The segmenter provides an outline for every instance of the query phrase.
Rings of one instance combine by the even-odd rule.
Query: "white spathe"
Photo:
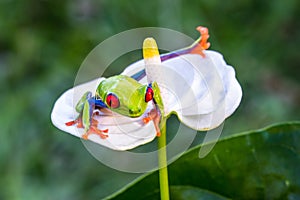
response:
[[[184,124],[196,130],[207,130],[215,128],[234,112],[240,103],[242,96],[242,90],[236,78],[234,69],[225,62],[222,55],[214,51],[209,50],[205,51],[205,58],[195,54],[189,54],[170,59],[162,62],[160,73],[163,74],[162,78],[156,81],[162,89],[161,94],[163,99],[166,116],[175,113]],[[128,150],[152,141],[156,136],[156,132],[153,123],[143,124],[142,120],[153,107],[150,102],[144,115],[138,118],[129,118],[115,113],[111,114],[100,113],[100,115],[95,117],[99,122],[98,129],[108,129],[108,138],[102,139],[96,135],[90,135],[88,139],[99,144],[115,150]],[[73,126],[66,126],[65,123],[75,119],[78,115],[75,110],[75,106],[77,102],[86,91],[95,92],[98,85],[105,78],[100,78],[74,87],[68,90],[59,97],[54,106],[51,116],[52,121],[55,126],[62,130],[78,137],[82,136],[84,129]],[[141,60],[127,67],[122,74],[130,76],[144,69],[144,61]],[[147,84],[147,76],[139,81],[143,84]]]

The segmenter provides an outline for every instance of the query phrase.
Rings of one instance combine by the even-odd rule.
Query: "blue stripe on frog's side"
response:
[[[88,101],[92,101],[93,104],[94,102],[95,107],[98,108],[107,108],[106,104],[105,104],[102,100],[93,98]]]

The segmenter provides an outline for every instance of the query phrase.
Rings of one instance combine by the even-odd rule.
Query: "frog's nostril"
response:
[[[138,109],[129,109],[129,113],[133,115],[137,114],[141,112],[141,109],[137,108]]]

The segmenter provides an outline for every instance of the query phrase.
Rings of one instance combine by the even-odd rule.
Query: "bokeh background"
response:
[[[54,102],[63,91],[73,86],[77,71],[87,54],[102,41],[109,37],[126,30],[139,27],[162,27],[174,29],[194,38],[198,37],[195,27],[199,25],[207,26],[210,31],[211,49],[221,51],[227,62],[235,67],[238,78],[243,88],[244,95],[241,105],[233,116],[226,121],[224,129],[224,136],[238,132],[261,128],[274,123],[299,119],[300,103],[300,0],[274,0],[206,1],[157,0],[144,2],[136,0],[128,1],[108,1],[80,0],[69,1],[47,0],[0,0],[0,103],[1,107],[0,124],[0,199],[100,199],[104,193],[119,187],[133,176],[108,169],[91,156],[83,146],[79,139],[63,133],[51,125],[50,114]],[[119,68],[113,65],[111,73],[120,73]]]

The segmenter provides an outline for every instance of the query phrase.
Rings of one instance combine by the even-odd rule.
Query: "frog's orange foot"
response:
[[[82,135],[82,138],[86,140],[87,140],[89,135],[91,134],[95,134],[100,136],[100,138],[105,139],[108,137],[108,129],[101,130],[97,128],[98,124],[98,121],[96,119],[92,119],[90,128],[89,128],[87,132]],[[67,125],[65,126],[71,126],[77,124],[77,127],[80,128],[84,128],[83,123],[81,118],[79,117],[78,119],[64,123]]]
[[[198,30],[200,32],[201,36],[200,45],[203,49],[204,50],[208,49],[210,47],[210,43],[208,42],[207,41],[209,37],[208,28],[200,26],[199,26],[195,29]]]
[[[92,118],[92,120],[91,125],[86,133],[82,135],[82,138],[86,140],[87,140],[89,135],[91,134],[95,134],[99,136],[100,136],[101,139],[106,139],[108,136],[108,129],[101,130],[97,128],[98,126],[98,121]]]
[[[160,118],[161,118],[160,113],[157,109],[152,109],[148,114],[148,116],[143,118],[143,123],[146,124],[150,122],[151,121],[153,121],[156,131],[156,136],[159,137],[161,135],[159,126]]]
[[[192,47],[191,52],[193,54],[198,54],[202,56],[204,59],[205,55],[204,52],[202,51],[208,49],[210,47],[210,43],[207,41],[209,37],[209,33],[207,28],[202,26],[198,26],[196,29],[200,34],[201,35],[199,41]]]
[[[89,135],[94,134],[98,135],[98,137],[99,135],[101,139],[106,139],[108,136],[108,129],[101,130],[99,129],[95,126],[91,126],[87,132],[82,135],[82,138],[86,140],[87,140]]]
[[[78,129],[79,128],[83,128],[83,126],[81,118],[77,118],[79,119],[76,119],[72,121],[66,122],[65,125],[67,126],[71,126],[77,124]]]

